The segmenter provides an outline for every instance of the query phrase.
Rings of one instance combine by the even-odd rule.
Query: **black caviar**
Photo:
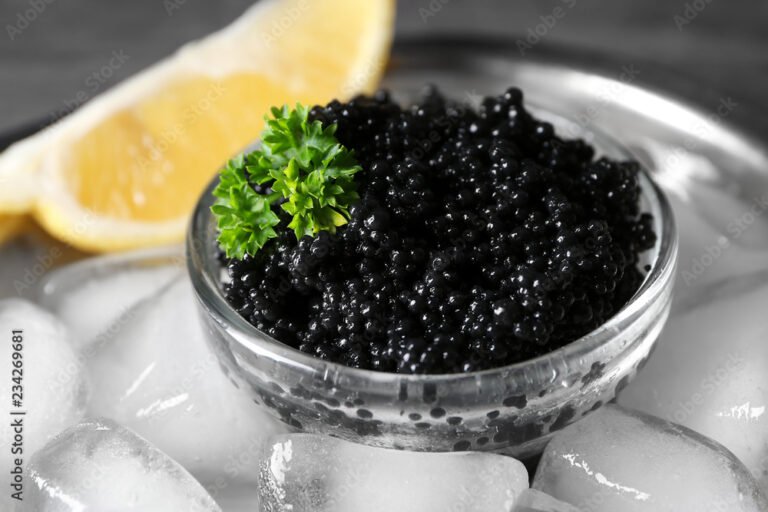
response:
[[[225,261],[230,279],[225,286],[227,300],[248,322],[282,342],[314,356],[358,368],[401,373],[452,373],[486,369],[522,361],[556,349],[591,331],[618,312],[641,284],[638,255],[656,242],[650,214],[639,212],[638,163],[596,159],[593,148],[581,140],[562,140],[555,135],[551,124],[537,120],[523,106],[521,92],[513,87],[500,96],[485,98],[477,110],[447,101],[434,89],[429,89],[420,102],[404,110],[386,92],[313,108],[309,118],[339,125],[335,136],[354,153],[364,170],[355,176],[361,200],[350,209],[351,221],[333,234],[326,232],[299,240],[284,225],[290,220],[283,211],[280,235],[254,257]]]

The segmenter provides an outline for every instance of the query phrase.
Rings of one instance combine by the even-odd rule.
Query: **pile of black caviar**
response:
[[[403,109],[386,91],[313,108],[309,118],[339,125],[336,136],[343,145],[353,150],[363,169],[355,177],[361,199],[350,209],[351,220],[334,234],[325,232],[298,240],[286,225],[255,257],[225,261],[229,277],[225,286],[227,300],[250,323],[281,342],[317,357],[357,368],[412,374],[468,372],[502,366],[538,356],[569,343],[601,325],[625,305],[643,281],[638,255],[655,244],[651,215],[640,212],[639,166],[634,162],[595,158],[595,150],[582,140],[564,140],[555,135],[552,124],[535,119],[524,107],[520,90],[512,87],[499,97],[486,97],[478,108],[450,102],[432,87],[415,105]],[[291,218],[281,213],[285,225]]]

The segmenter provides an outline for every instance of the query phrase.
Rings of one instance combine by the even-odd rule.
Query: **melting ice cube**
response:
[[[484,511],[508,511],[528,484],[527,470],[519,461],[502,455],[478,453],[419,453],[368,447],[325,436],[305,434],[290,434],[275,438],[271,451],[262,463],[260,489],[263,510],[270,512],[365,512]]]
[[[175,459],[205,484],[214,496],[238,482],[255,481],[262,449],[267,438],[283,429],[225,377],[214,354],[204,340],[202,327],[197,317],[196,300],[189,281],[185,275],[150,299],[141,302],[121,319],[112,339],[95,350],[87,362],[94,389],[90,407],[90,414],[108,417],[132,429]]]
[[[29,484],[21,510],[40,512],[103,512],[107,511],[164,512],[168,511],[207,512],[221,510],[198,482],[177,463],[131,431],[108,420],[89,420],[65,431],[51,441],[33,457],[29,466]]]
[[[547,446],[534,479],[533,487],[574,505],[585,512],[668,512],[691,511],[755,512],[768,510],[768,503],[758,488],[756,481],[740,461],[720,445],[684,427],[650,416],[609,405],[558,433]]]
[[[25,465],[30,456],[50,439],[64,429],[80,420],[85,411],[88,391],[88,383],[81,362],[70,345],[67,328],[49,313],[28,302],[14,299],[0,301],[0,332],[4,340],[0,344],[0,360],[4,366],[0,381],[0,402],[2,406],[3,426],[0,430],[0,464],[4,475],[17,466],[16,458]],[[3,492],[3,499],[7,498],[8,492]],[[18,336],[13,344],[13,336]]]

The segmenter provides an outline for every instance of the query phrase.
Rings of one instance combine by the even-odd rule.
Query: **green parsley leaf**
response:
[[[211,209],[217,220],[219,244],[230,258],[242,259],[246,254],[254,255],[272,238],[276,237],[280,219],[276,209],[280,208],[293,217],[286,227],[294,231],[296,237],[315,236],[321,231],[334,232],[349,221],[349,206],[358,199],[354,177],[361,169],[352,152],[339,143],[335,136],[336,124],[324,127],[320,121],[308,122],[309,109],[297,103],[295,110],[285,107],[271,109],[272,118],[266,117],[266,127],[261,136],[261,147],[253,152],[233,158],[222,170],[219,183],[212,193],[217,199]],[[256,192],[253,185],[259,185],[264,193]]]

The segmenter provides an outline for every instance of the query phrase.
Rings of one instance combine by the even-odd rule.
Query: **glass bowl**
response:
[[[278,342],[249,324],[225,300],[221,286],[222,270],[215,251],[215,224],[210,211],[216,179],[210,184],[197,205],[187,237],[188,267],[198,300],[206,334],[232,384],[247,391],[258,405],[296,430],[329,435],[374,446],[423,451],[502,451],[522,459],[540,452],[550,435],[613,399],[645,364],[669,313],[677,254],[676,228],[669,203],[657,185],[642,170],[641,180],[643,208],[654,215],[657,245],[643,257],[650,268],[639,290],[625,307],[602,326],[564,347],[537,358],[499,368],[462,374],[430,375],[404,375],[356,369],[319,359]],[[571,135],[575,129],[603,155],[620,159],[632,158],[617,143],[603,135],[582,128],[554,114],[538,109],[531,109]]]

